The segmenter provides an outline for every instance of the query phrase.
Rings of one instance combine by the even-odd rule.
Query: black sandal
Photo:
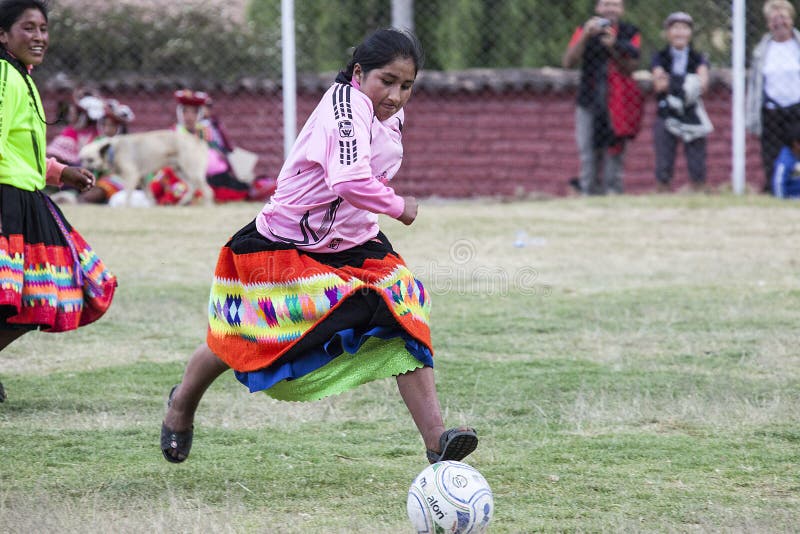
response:
[[[478,442],[477,434],[475,430],[471,428],[464,429],[456,428],[451,428],[441,435],[439,440],[441,451],[439,453],[427,448],[427,457],[430,463],[434,463],[451,460],[454,461],[460,461],[471,453],[477,448]]]
[[[192,446],[193,434],[193,425],[189,430],[178,432],[171,429],[162,422],[161,433],[161,447],[164,458],[171,463],[181,463],[187,459]],[[171,390],[168,398],[167,407],[171,407],[172,398],[179,385],[175,385]],[[179,454],[178,458],[168,453],[173,450]]]

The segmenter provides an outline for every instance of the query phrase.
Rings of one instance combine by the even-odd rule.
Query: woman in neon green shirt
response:
[[[46,124],[40,97],[29,74],[31,69],[42,62],[48,45],[47,0],[0,0],[0,134],[0,351],[26,332],[37,329],[52,332],[71,330],[92,322],[102,316],[112,301],[116,281],[82,238],[66,220],[61,212],[42,191],[45,185],[67,184],[85,191],[94,185],[94,177],[87,169],[66,166],[45,158]],[[5,393],[0,383],[0,401],[5,400]]]

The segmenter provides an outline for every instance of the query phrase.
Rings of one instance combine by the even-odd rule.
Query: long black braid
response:
[[[26,66],[20,61],[9,54],[6,49],[0,46],[0,58],[8,62],[19,71],[26,85],[34,108],[39,119],[46,125],[55,125],[60,123],[64,117],[64,113],[62,111],[59,115],[53,122],[46,121],[42,114],[42,112],[36,102],[37,102],[32,86],[29,80],[29,76]]]

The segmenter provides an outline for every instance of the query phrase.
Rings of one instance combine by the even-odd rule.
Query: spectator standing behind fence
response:
[[[772,193],[771,181],[776,157],[783,146],[788,144],[788,133],[791,125],[800,122],[800,32],[794,28],[795,8],[788,0],[770,0],[765,3],[763,10],[769,31],[753,51],[747,93],[747,113],[746,120],[748,130],[760,137],[762,162],[765,174],[764,193]]]
[[[653,88],[658,100],[657,115],[654,127],[654,145],[656,157],[656,175],[659,191],[669,191],[672,178],[678,142],[682,141],[693,191],[704,190],[706,180],[706,137],[713,129],[700,97],[708,87],[708,64],[706,58],[692,47],[693,19],[688,13],[674,12],[666,18],[664,25],[668,46],[654,54],[652,62]]]
[[[445,430],[435,385],[429,325],[430,296],[378,228],[378,214],[385,214],[409,225],[417,218],[417,201],[412,197],[400,197],[387,185],[402,163],[403,108],[410,96],[422,59],[419,44],[414,36],[394,29],[380,29],[354,49],[352,59],[320,101],[300,133],[280,173],[276,193],[255,220],[240,230],[221,250],[212,286],[207,341],[192,354],[181,383],[171,391],[161,433],[161,449],[167,461],[180,462],[187,458],[192,442],[194,414],[204,393],[214,380],[231,366],[239,380],[252,391],[262,390],[281,400],[315,400],[352,389],[369,381],[395,376],[399,390],[424,440],[429,461],[461,460],[475,449],[479,441],[474,430],[463,427]]]
[[[774,170],[772,178],[772,190],[777,198],[787,198],[800,199],[800,123],[794,123],[789,129],[788,139],[789,139],[788,145],[783,147],[778,156],[774,164]]]
[[[577,99],[576,120],[576,139],[579,152],[581,170],[577,185],[583,194],[623,193],[622,175],[626,142],[637,134],[641,125],[642,105],[642,94],[632,76],[640,56],[640,34],[636,27],[620,20],[624,12],[624,0],[598,0],[595,7],[596,16],[575,30],[563,58],[563,66],[570,69],[581,63],[581,73]]]

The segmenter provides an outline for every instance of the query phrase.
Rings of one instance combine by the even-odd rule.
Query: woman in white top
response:
[[[747,129],[761,138],[761,149],[762,161],[765,173],[764,192],[771,193],[771,177],[775,160],[782,147],[787,143],[789,125],[800,122],[800,32],[794,28],[795,8],[788,0],[768,0],[765,4],[763,10],[769,31],[753,51],[747,98]]]

